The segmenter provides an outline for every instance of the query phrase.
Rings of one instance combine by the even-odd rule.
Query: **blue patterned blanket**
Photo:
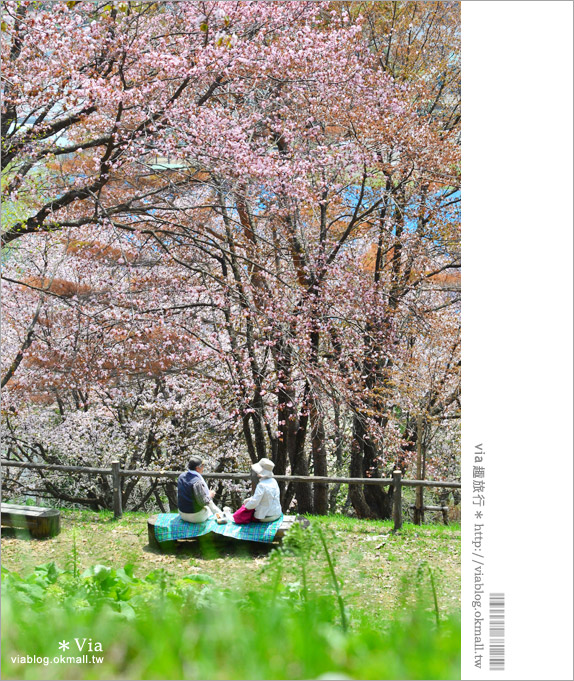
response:
[[[163,513],[158,515],[155,525],[155,535],[158,542],[182,539],[187,539],[202,536],[211,532],[221,535],[241,540],[269,543],[273,542],[275,535],[283,520],[283,515],[278,520],[268,523],[253,522],[239,525],[232,522],[220,525],[213,518],[201,523],[190,523],[182,520],[178,514]]]

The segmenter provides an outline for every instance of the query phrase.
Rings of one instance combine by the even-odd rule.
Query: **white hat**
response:
[[[273,477],[273,470],[275,466],[274,462],[266,458],[262,458],[259,462],[252,465],[252,470],[256,473],[261,477]]]

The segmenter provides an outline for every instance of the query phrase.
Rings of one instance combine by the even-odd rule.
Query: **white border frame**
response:
[[[463,124],[462,146],[463,154],[463,291],[462,476],[463,484],[462,679],[572,679],[572,181],[572,2],[463,2],[462,6]],[[506,671],[488,672],[488,614],[485,618],[485,656],[482,670],[474,667],[472,532],[476,507],[472,502],[472,459],[475,446],[481,442],[485,450],[485,592],[506,591]]]

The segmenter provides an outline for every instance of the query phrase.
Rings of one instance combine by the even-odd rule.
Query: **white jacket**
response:
[[[280,517],[282,513],[280,502],[280,490],[277,482],[273,477],[261,478],[252,497],[250,497],[244,501],[244,506],[248,509],[255,509],[255,518],[261,520],[272,517]]]

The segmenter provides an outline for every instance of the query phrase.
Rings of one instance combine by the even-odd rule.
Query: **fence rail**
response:
[[[398,530],[402,525],[402,487],[424,487],[454,489],[461,489],[461,483],[456,481],[439,481],[403,479],[401,471],[393,471],[393,478],[359,478],[312,476],[298,476],[276,475],[275,478],[279,481],[316,484],[332,484],[375,485],[384,486],[393,484],[393,511],[394,529]],[[114,518],[118,519],[122,516],[121,477],[144,477],[176,479],[180,476],[180,471],[154,471],[121,469],[118,461],[113,461],[110,468],[104,468],[60,465],[6,460],[2,459],[0,463],[2,467],[49,470],[67,472],[98,474],[112,476]],[[240,473],[206,473],[202,476],[207,479],[250,480],[251,475]],[[421,510],[435,510],[435,507],[422,507]]]

